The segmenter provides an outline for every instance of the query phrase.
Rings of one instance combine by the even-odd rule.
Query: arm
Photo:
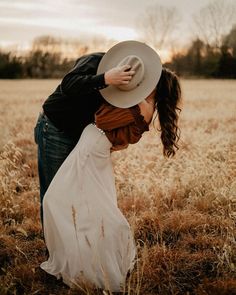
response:
[[[125,66],[117,67],[111,69],[105,73],[97,75],[96,74],[99,63],[104,53],[98,53],[81,57],[78,61],[74,68],[64,77],[61,83],[61,90],[64,94],[75,96],[79,93],[88,93],[94,90],[102,89],[110,85],[115,85],[128,84],[135,72],[130,70],[130,66],[126,65]]]
[[[66,74],[61,83],[61,91],[67,95],[75,96],[79,93],[88,93],[94,90],[102,89],[106,87],[104,74],[96,75],[97,68],[100,61],[103,55],[102,53],[100,54],[93,54],[81,57],[78,61],[74,68],[67,74]]]

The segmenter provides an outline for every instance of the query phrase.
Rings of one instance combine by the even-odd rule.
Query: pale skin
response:
[[[141,113],[144,117],[144,119],[149,125],[152,120],[153,115],[155,110],[155,102],[154,98],[155,96],[156,90],[155,88],[152,92],[145,100],[138,104],[140,108],[141,112]]]
[[[132,78],[132,77],[135,73],[135,71],[131,70],[131,66],[129,65],[125,65],[123,66],[115,67],[110,70],[106,72],[104,76],[106,85],[112,85],[116,86],[121,85],[127,85]]]

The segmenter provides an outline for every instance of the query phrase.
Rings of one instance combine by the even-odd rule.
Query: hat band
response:
[[[119,85],[116,87],[123,91],[130,91],[138,87],[142,82],[144,78],[145,69],[144,68],[144,64],[141,58],[135,55],[129,55],[125,57],[118,65],[119,66],[129,65],[131,68],[127,70],[130,71],[135,71],[135,73],[132,77],[128,84],[123,85]]]

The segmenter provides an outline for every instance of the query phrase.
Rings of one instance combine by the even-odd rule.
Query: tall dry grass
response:
[[[163,159],[159,134],[154,130],[145,134],[139,143],[112,155],[115,171],[119,205],[133,229],[138,251],[137,263],[133,272],[127,281],[126,294],[155,295],[185,294],[208,295],[236,294],[236,246],[235,242],[236,200],[236,82],[219,80],[182,80],[184,102],[180,120],[181,134],[180,149],[174,159]],[[33,129],[41,104],[59,82],[55,80],[29,80],[9,81],[0,81],[0,212],[1,216],[0,231],[0,294],[99,294],[88,286],[78,290],[71,290],[39,269],[39,263],[45,259],[45,249],[39,219],[39,198],[37,172],[36,148],[33,138]]]

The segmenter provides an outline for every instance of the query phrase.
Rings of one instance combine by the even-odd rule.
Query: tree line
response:
[[[19,54],[19,52],[10,52],[0,51],[0,79],[25,78],[60,78],[74,66],[76,60],[83,55],[93,51],[101,51],[101,44],[104,44],[109,41],[101,38],[94,38],[86,42],[78,40],[73,40],[57,38],[55,37],[46,35],[35,38],[31,45],[31,48],[23,54]]]
[[[172,56],[172,60],[165,65],[173,70],[178,74],[182,76],[189,76],[215,78],[236,78],[236,26],[234,26],[228,35],[226,35],[220,47],[212,46],[204,42],[200,39],[195,39],[191,44],[186,53],[177,53]]]
[[[200,77],[229,78],[236,78],[236,25],[226,37],[220,48],[217,48],[205,43],[200,38],[193,41],[185,53],[181,52],[173,54],[171,61],[163,65],[175,71],[178,75],[187,77],[190,76]],[[18,56],[9,52],[0,52],[0,79],[25,78],[60,78],[73,67],[76,58],[63,57],[62,53],[36,48],[38,49],[31,49],[26,56]],[[90,52],[90,47],[83,48],[83,46],[80,55]]]
[[[168,7],[156,4],[147,8],[142,15],[138,17],[137,30],[140,37],[140,41],[144,41],[158,51],[164,49],[172,53],[170,61],[164,64],[181,76],[209,77],[220,78],[236,78],[236,7],[235,3],[229,0],[214,0],[193,15],[193,25],[195,33],[189,45],[179,48],[178,38],[181,36],[181,30],[179,26],[181,21],[181,17],[176,7]],[[73,67],[76,59],[84,54],[95,51],[101,51],[114,45],[115,41],[106,39],[101,37],[85,42],[77,40],[70,41],[60,39],[50,36],[41,36],[34,40],[31,47],[26,54],[20,55],[16,52],[5,52],[0,50],[0,78],[60,78]]]

